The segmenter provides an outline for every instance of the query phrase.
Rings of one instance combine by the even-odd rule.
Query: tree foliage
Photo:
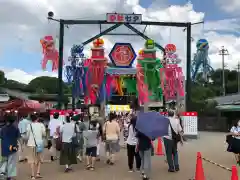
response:
[[[206,83],[202,78],[201,79],[202,75],[200,72],[197,76],[197,80],[196,82],[192,84],[192,90],[191,94],[192,104],[192,108],[200,113],[205,114],[212,115],[217,112],[215,110],[216,105],[217,105],[215,101],[205,101],[207,100],[217,96],[221,96],[223,93],[223,81],[222,76],[223,78],[223,73],[222,69],[218,69],[211,73],[209,78],[209,82]],[[226,95],[231,94],[237,93],[238,91],[238,72],[234,70],[232,71],[227,69],[224,71],[225,75],[225,89]]]
[[[3,85],[5,82],[5,73],[2,71],[0,71],[0,85]]]
[[[3,87],[10,89],[17,90],[25,92],[33,92],[32,90],[28,89],[27,84],[21,83],[17,81],[9,79],[8,81],[7,79],[3,85]]]
[[[58,92],[58,78],[54,77],[43,76],[35,78],[31,81],[30,82],[27,86],[28,86],[28,89],[33,89],[37,93],[57,94]],[[62,81],[63,88],[64,90],[68,89],[67,85],[63,82]]]

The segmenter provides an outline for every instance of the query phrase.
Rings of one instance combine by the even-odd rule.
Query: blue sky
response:
[[[0,65],[1,67],[10,68],[15,68],[20,69],[26,72],[30,73],[41,69],[40,61],[42,56],[40,51],[39,53],[35,52],[30,52],[26,53],[21,47],[14,47],[13,45],[12,49],[5,49],[1,52],[0,61]],[[214,4],[215,0],[192,0],[192,2],[194,6],[194,10],[198,12],[204,12],[205,14],[205,21],[210,20],[218,20],[222,19],[231,18],[231,16],[225,13],[219,9],[219,7]],[[168,4],[170,5],[174,4],[175,5],[182,5],[186,4],[187,0],[167,0]],[[148,7],[153,1],[153,0],[140,0],[140,4],[144,7]],[[50,70],[50,65],[48,65],[48,70]],[[35,42],[38,43],[40,42]]]

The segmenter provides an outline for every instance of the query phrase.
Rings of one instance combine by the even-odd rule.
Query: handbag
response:
[[[74,147],[78,147],[80,145],[78,136],[77,132],[78,133],[76,129],[76,123],[74,127],[74,131],[76,135],[77,136],[72,137],[72,142],[74,146]]]
[[[176,143],[180,142],[181,140],[181,135],[180,134],[175,132],[172,127],[171,122],[170,124],[172,137],[172,140]]]
[[[56,131],[57,135],[58,135],[56,139],[54,139],[56,147],[57,152],[58,151],[61,151],[62,147],[62,135],[60,131],[60,127],[57,127]]]
[[[34,142],[36,147],[36,152],[39,153],[43,152],[44,148],[44,147],[43,143],[38,143],[37,145],[34,133],[32,127],[31,123],[30,125],[31,131],[33,135]]]
[[[103,134],[102,135],[102,141],[106,141],[106,132],[107,126],[107,122],[106,122]]]

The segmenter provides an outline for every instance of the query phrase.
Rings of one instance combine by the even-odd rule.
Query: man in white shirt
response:
[[[179,171],[180,170],[179,168],[178,155],[177,146],[178,142],[183,142],[182,139],[182,134],[183,132],[179,119],[174,116],[174,111],[169,111],[168,114],[169,119],[170,123],[168,131],[168,136],[164,136],[164,144],[166,152],[167,160],[169,168],[168,171],[171,172]]]
[[[54,117],[50,120],[48,128],[49,128],[50,132],[51,143],[52,145],[50,149],[51,156],[51,160],[53,161],[57,159],[56,143],[56,139],[60,136],[59,135],[57,132],[57,128],[62,127],[63,123],[60,119],[59,121],[59,113],[54,113],[53,116]]]

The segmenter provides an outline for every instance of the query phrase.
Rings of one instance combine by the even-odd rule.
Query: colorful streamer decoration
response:
[[[138,61],[137,65],[136,69],[137,67],[137,72],[136,76],[137,80],[137,84],[138,96],[139,104],[144,104],[144,102],[148,102],[149,101],[148,94],[148,87],[145,83],[144,76],[144,72],[142,67],[139,61],[142,61],[144,59],[143,54],[144,53],[143,50],[140,50],[138,54]]]
[[[178,55],[176,53],[176,46],[173,44],[167,44],[165,47],[165,54],[166,54],[165,56],[166,64],[178,64],[182,61],[178,58]]]
[[[202,77],[207,83],[210,72],[211,73],[212,71],[213,73],[213,69],[210,65],[210,60],[208,56],[209,44],[207,40],[205,39],[199,39],[196,45],[197,49],[197,51],[194,57],[192,64],[192,80],[195,81],[197,77],[197,73],[198,73],[201,68],[203,73],[202,72],[203,77]]]
[[[181,62],[181,61],[176,53],[176,46],[173,44],[168,44],[167,46],[166,44],[165,50],[166,56],[165,54],[166,63],[164,67],[160,71],[160,76],[164,76],[166,80],[161,82],[161,86],[163,90],[163,95],[164,93],[165,100],[175,100],[179,95],[180,97],[184,96],[184,89],[183,84],[184,78],[182,70],[182,68],[177,65],[177,64]]]
[[[119,76],[114,76],[114,78],[112,82],[112,86],[119,95],[122,96],[124,95],[123,88],[124,83],[123,82],[123,77]]]
[[[40,42],[42,46],[43,59],[42,60],[42,69],[45,70],[47,65],[48,61],[51,61],[52,63],[52,71],[56,71],[58,69],[59,53],[55,46],[55,44],[53,36],[44,36],[40,41]]]
[[[72,93],[73,97],[77,97],[81,96],[84,92],[85,90],[84,86],[85,82],[85,74],[83,65],[84,59],[83,61],[84,56],[83,52],[84,48],[83,45],[73,45],[71,49],[71,55],[68,59],[68,64],[66,67],[66,77],[68,81],[69,84],[72,84]]]
[[[104,42],[103,39],[98,38],[93,42],[92,55],[85,65],[88,69],[87,74],[87,79],[86,81],[87,85],[87,89],[88,97],[86,98],[89,103],[89,100],[91,104],[97,103],[96,102],[99,97],[100,90],[103,82],[104,80],[105,69],[107,65],[107,60],[105,56],[104,49],[103,44],[104,46]]]
[[[160,59],[156,58],[156,54],[155,43],[153,40],[150,39],[146,41],[145,46],[145,48],[142,53],[141,50],[139,54],[140,56],[138,59],[137,69],[137,73],[138,89],[139,93],[138,95],[142,102],[140,103],[144,103],[150,100],[159,101],[163,100],[162,99],[162,91],[161,84],[160,73],[159,73],[162,66]]]
[[[84,47],[81,43],[80,45],[73,45],[73,47],[71,49],[71,56],[77,58],[84,58],[84,52],[83,54]]]

